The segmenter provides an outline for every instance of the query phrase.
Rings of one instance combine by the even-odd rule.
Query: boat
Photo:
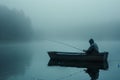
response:
[[[101,52],[97,54],[93,55],[88,55],[84,53],[74,52],[61,52],[53,51],[49,51],[48,54],[51,60],[57,60],[61,61],[59,60],[64,61],[77,62],[100,62],[107,61],[108,56],[108,52]]]
[[[95,68],[104,70],[108,70],[109,65],[108,67],[108,61],[100,62],[94,63],[96,62],[74,62],[68,61],[54,60],[50,59],[48,63],[48,66],[55,66],[66,67],[70,67],[83,68]]]

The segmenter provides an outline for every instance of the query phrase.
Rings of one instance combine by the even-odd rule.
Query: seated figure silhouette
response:
[[[90,46],[88,49],[89,50],[82,50],[87,54],[98,54],[99,53],[99,49],[97,45],[92,38],[89,40]]]
[[[99,76],[99,69],[97,68],[86,68],[88,69],[84,70],[87,74],[88,73],[91,78],[90,80],[97,80]]]

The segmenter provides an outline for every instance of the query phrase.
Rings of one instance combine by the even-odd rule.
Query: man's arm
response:
[[[86,53],[88,53],[88,54],[93,52],[94,48],[94,46],[93,45],[89,47],[87,51],[86,49]]]

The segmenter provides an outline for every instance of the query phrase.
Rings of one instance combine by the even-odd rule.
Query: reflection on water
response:
[[[25,46],[21,47],[17,45],[18,46],[15,46],[11,45],[13,46],[6,45],[2,45],[4,46],[0,46],[0,80],[6,80],[10,77],[12,76],[24,74],[26,69],[26,67],[30,65],[31,57],[31,55],[29,51],[27,50],[30,50],[26,47]]]
[[[78,62],[74,62],[62,60],[56,60],[50,59],[48,63],[48,66],[58,66],[71,67],[84,68],[88,68],[83,70],[87,73],[88,73],[88,74],[91,78],[91,80],[97,80],[99,76],[99,70],[102,70],[100,69],[104,70],[108,70],[108,61],[98,62],[94,63],[96,62],[89,62],[83,61],[79,62],[78,60]]]
[[[109,69],[106,68],[108,68],[107,63],[96,64],[86,63],[82,63],[78,65],[75,65],[71,67],[68,66],[71,66],[71,63],[67,63],[70,65],[66,65],[69,67],[61,66],[63,67],[57,66],[52,67],[48,66],[49,59],[50,59],[47,53],[49,51],[56,51],[75,52],[79,52],[79,50],[59,44],[47,41],[42,41],[40,42],[32,42],[28,44],[24,44],[18,45],[19,44],[13,45],[14,44],[6,45],[0,45],[0,80],[90,80],[90,77],[91,75],[96,73],[96,77],[95,75],[94,78],[97,78],[98,74],[99,75],[98,80],[117,80],[120,78],[119,73],[120,75],[120,70],[119,66],[120,62],[119,56],[120,57],[119,51],[120,53],[120,42],[97,42],[100,49],[100,51],[107,51],[109,52],[108,61],[109,65]],[[90,44],[86,42],[74,41],[62,41],[64,42],[75,46],[81,49],[87,49],[89,45]],[[92,74],[89,76],[88,72],[89,74],[92,70]],[[94,66],[95,72],[93,69],[90,68]],[[65,65],[63,62],[62,65]],[[107,65],[104,65],[105,64]],[[76,66],[78,67],[75,67]],[[96,68],[98,69],[95,69]],[[99,71],[99,74],[98,73]]]
[[[89,62],[83,61],[79,62],[79,61],[74,62],[61,60],[54,60],[50,59],[48,63],[48,66],[57,66],[70,67],[84,68],[96,68],[104,70],[107,70],[109,65],[108,66],[108,61],[100,62]]]
[[[91,78],[90,80],[97,80],[99,76],[99,69],[97,68],[88,68],[84,71],[87,73],[88,73]]]

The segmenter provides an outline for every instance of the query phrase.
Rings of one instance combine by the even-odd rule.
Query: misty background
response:
[[[23,34],[31,34],[30,28],[33,31],[35,40],[36,39],[66,39],[73,40],[71,39],[83,40],[87,40],[92,37],[93,38],[96,40],[120,40],[119,34],[120,34],[119,29],[120,31],[120,4],[119,6],[120,1],[118,0],[89,0],[91,1],[83,0],[59,0],[19,0],[21,1],[13,0],[0,0],[0,5],[7,7],[8,7],[9,10],[13,10],[17,11],[22,12],[29,18],[31,22],[29,26],[33,25],[31,26],[33,27],[24,27],[26,32],[29,30],[29,32]],[[27,24],[25,23],[29,21],[23,21],[23,24]],[[7,18],[9,17],[5,16],[3,17]],[[0,13],[2,12],[1,10]],[[4,15],[4,10],[3,13]]]
[[[90,77],[84,73],[83,69],[77,68],[71,68],[53,67],[51,68],[47,66],[48,60],[49,62],[49,57],[47,53],[49,51],[65,51],[71,52],[73,51],[77,52],[81,52],[80,49],[86,49],[90,46],[89,45],[88,40],[91,38],[95,39],[95,40],[98,44],[100,48],[100,51],[106,51],[110,52],[108,61],[110,65],[110,70],[108,71],[101,71],[100,74],[100,80],[117,80],[120,76],[119,77],[120,72],[117,66],[120,62],[119,58],[120,54],[119,55],[120,49],[119,50],[120,45],[120,36],[119,38],[120,32],[120,0],[0,0],[0,80],[49,80],[49,79],[53,80],[57,80],[62,77],[67,76],[72,73],[75,72],[80,72],[80,75],[78,74],[74,76],[69,77],[69,80],[74,80],[72,79],[81,80],[89,80]],[[76,46],[80,50],[78,50],[72,47]],[[63,45],[64,43],[68,44],[68,45]],[[74,46],[67,46],[70,44]],[[117,74],[112,74],[115,73]],[[87,79],[82,79],[85,78]]]

